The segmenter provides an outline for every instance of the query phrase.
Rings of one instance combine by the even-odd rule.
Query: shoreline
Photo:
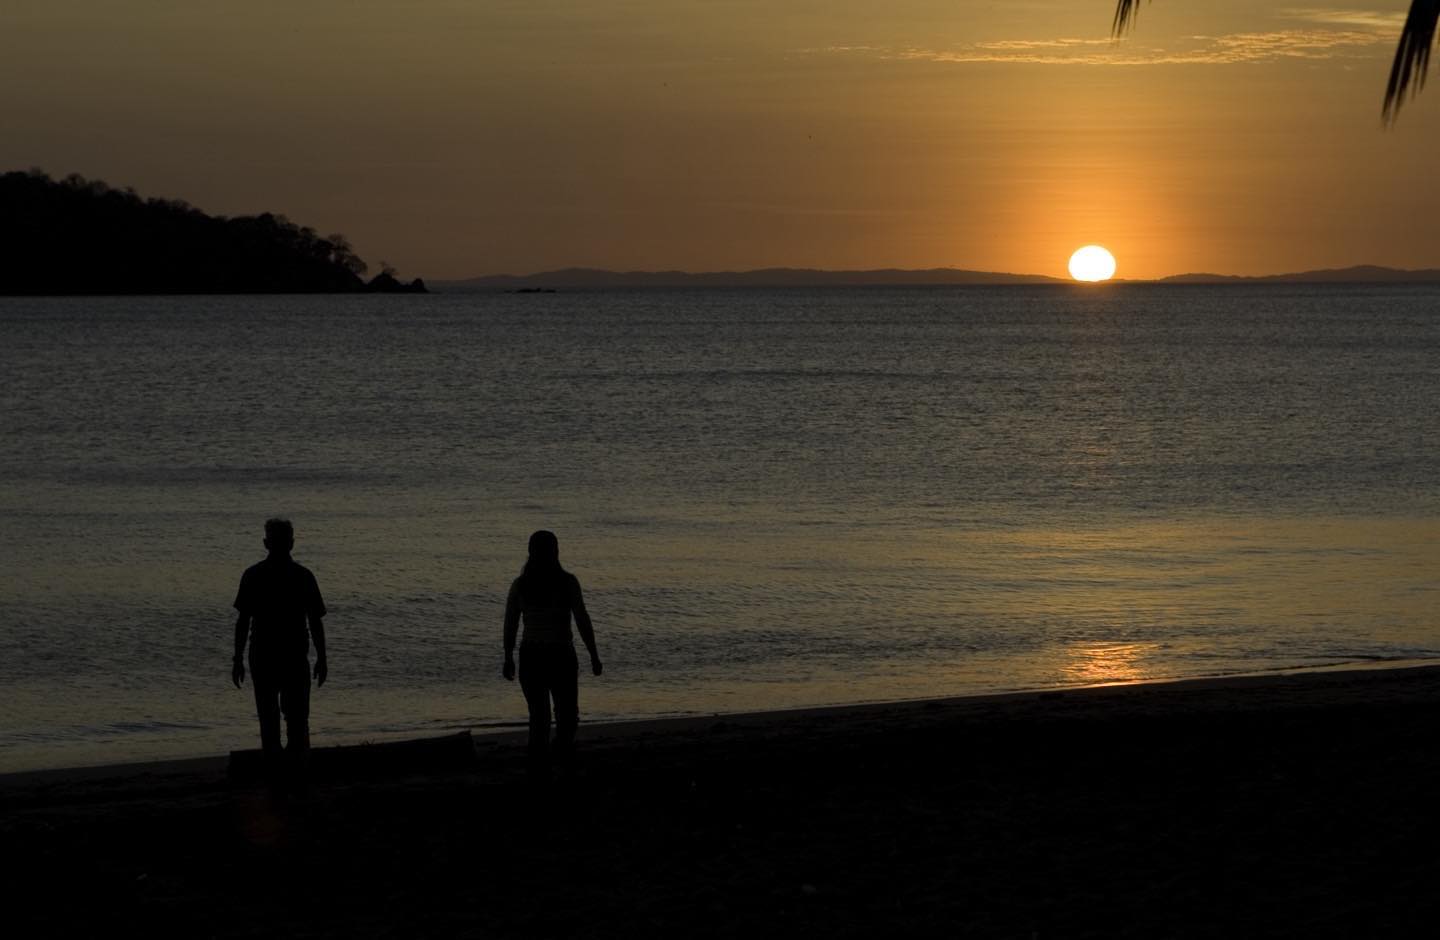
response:
[[[838,719],[872,719],[941,710],[953,713],[969,710],[1004,710],[1008,704],[1020,707],[1037,699],[1053,702],[1062,696],[1076,701],[1121,696],[1128,691],[1158,693],[1237,692],[1247,688],[1261,689],[1294,677],[1364,674],[1379,683],[1389,676],[1430,669],[1440,675],[1440,661],[1428,658],[1380,661],[1355,661],[1213,676],[1146,678],[1079,685],[1013,689],[924,698],[856,702],[753,711],[700,713],[587,722],[582,712],[579,739],[581,749],[592,743],[612,744],[636,737],[694,734],[720,724],[749,728],[769,728],[792,723],[809,724]],[[175,781],[224,781],[233,754],[250,752],[248,748],[226,753],[166,759],[0,772],[0,797],[33,788],[102,783],[113,786],[127,783]],[[523,719],[503,724],[476,726],[454,732],[472,734],[478,752],[506,743],[522,746],[527,734]],[[315,751],[349,751],[372,747],[382,748],[445,739],[452,734],[398,735],[377,740],[314,746]]]
[[[17,860],[8,925],[19,936],[85,936],[139,922],[157,936],[375,938],[402,936],[632,938],[675,934],[694,938],[875,936],[1013,938],[1413,937],[1431,935],[1440,912],[1433,784],[1440,776],[1440,664],[1117,685],[588,726],[571,776],[547,781],[527,775],[523,731],[439,739],[314,762],[308,790],[280,792],[225,772],[223,759],[148,765],[137,774],[56,772],[0,789],[0,837]]]

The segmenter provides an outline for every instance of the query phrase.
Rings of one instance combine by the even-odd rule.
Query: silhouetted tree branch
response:
[[[0,294],[202,293],[347,292],[365,290],[423,290],[423,284],[402,285],[392,275],[379,285],[360,279],[367,267],[342,234],[320,237],[313,228],[296,225],[283,215],[269,213],[231,218],[208,215],[182,201],[141,197],[132,189],[120,190],[74,173],[57,182],[38,169],[0,175]]]

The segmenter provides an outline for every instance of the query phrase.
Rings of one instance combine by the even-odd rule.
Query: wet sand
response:
[[[275,799],[253,783],[227,780],[223,759],[0,777],[0,832],[8,871],[6,934],[23,937],[140,930],[151,935],[349,937],[933,936],[938,937],[1405,937],[1434,935],[1440,909],[1440,755],[1440,666],[1167,683],[583,728],[578,777],[541,788],[526,783],[520,735],[475,738],[473,765],[412,755],[347,763],[317,755],[315,782],[305,799]]]

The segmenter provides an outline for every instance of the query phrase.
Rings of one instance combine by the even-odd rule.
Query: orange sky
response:
[[[787,265],[833,268],[946,266],[1060,275],[1073,248],[1097,241],[1117,254],[1122,278],[1194,271],[1252,274],[1361,263],[1440,268],[1440,191],[1433,168],[1440,145],[1440,87],[1407,105],[1395,130],[1381,130],[1380,96],[1407,0],[1361,5],[1300,0],[1304,7],[1239,0],[1159,0],[1143,9],[1137,33],[1118,45],[1107,39],[1112,0],[545,0],[247,0],[149,0],[141,4],[61,0],[4,0],[0,23],[0,168],[82,173],[229,215],[274,210],[323,231],[344,231],[372,266],[388,260],[404,274],[438,278],[572,266],[707,270]]]

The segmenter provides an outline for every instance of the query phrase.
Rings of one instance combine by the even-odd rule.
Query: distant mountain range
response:
[[[527,275],[492,275],[456,281],[431,281],[432,286],[442,290],[557,288],[709,287],[804,287],[1023,284],[1067,283],[1064,279],[1035,275],[969,271],[951,268],[916,270],[892,269],[864,270],[830,270],[787,268],[692,273],[681,271],[640,271],[622,272],[585,268],[568,268]]]
[[[920,269],[828,270],[796,268],[771,268],[742,271],[697,272],[671,271],[635,271],[623,272],[586,268],[568,268],[525,275],[498,274],[453,281],[431,281],[431,286],[440,290],[520,290],[663,287],[823,287],[1071,284],[1072,280],[1039,275],[973,271],[953,268]],[[1353,267],[1251,277],[1200,273],[1180,274],[1153,281],[1133,281],[1129,283],[1198,284],[1327,283],[1440,283],[1440,269],[1410,270],[1365,265]]]
[[[1243,276],[1196,273],[1176,275],[1160,279],[1158,283],[1186,283],[1209,284],[1242,283],[1248,284],[1271,283],[1440,283],[1440,269],[1409,270],[1369,265],[1360,265],[1338,269],[1324,269],[1293,273],[1258,276]]]

